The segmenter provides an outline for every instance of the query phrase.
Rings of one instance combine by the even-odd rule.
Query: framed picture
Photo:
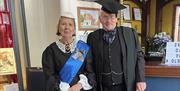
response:
[[[172,32],[173,36],[173,40],[176,41],[180,41],[180,5],[175,5],[174,10],[174,18],[173,16],[174,20],[172,21],[174,21],[172,27],[173,25],[173,34]]]
[[[130,5],[126,4],[123,6],[127,7],[123,10],[123,19],[126,20],[131,20],[130,13]]]
[[[13,48],[0,48],[0,75],[1,75],[16,74],[16,63],[15,59],[14,50]]]
[[[78,17],[78,29],[81,30],[87,31],[88,30],[95,30],[99,28],[100,26],[99,17],[99,13],[100,9],[96,8],[91,8],[81,7],[76,8],[78,9],[78,13],[77,11]]]
[[[133,8],[133,14],[134,20],[140,20],[141,22],[141,13],[140,8]]]

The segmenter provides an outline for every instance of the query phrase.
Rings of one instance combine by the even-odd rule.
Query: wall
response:
[[[30,58],[31,66],[34,67],[41,67],[41,56],[43,51],[49,44],[55,40],[57,24],[59,16],[60,9],[59,8],[60,5],[59,0],[52,0],[54,1],[46,0],[24,0],[25,8],[26,21],[27,27],[28,40],[29,44]]]
[[[174,0],[170,2],[170,3],[163,7],[163,11],[162,22],[162,31],[166,31],[168,33],[172,36],[174,35],[173,32],[173,28],[174,26],[173,25],[175,21],[174,20],[174,5],[179,4],[180,4],[180,0]]]
[[[150,20],[149,18],[150,22],[149,29],[149,33],[148,33],[150,37],[154,36],[155,30],[155,25],[156,11],[156,0],[151,0],[150,9]]]

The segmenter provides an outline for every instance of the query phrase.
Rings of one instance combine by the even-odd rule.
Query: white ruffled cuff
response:
[[[69,91],[67,90],[71,87],[70,86],[69,84],[65,82],[61,82],[59,85],[60,90],[63,91]]]
[[[79,75],[80,79],[78,82],[78,84],[79,82],[84,90],[88,90],[92,89],[92,87],[88,82],[88,80],[86,76],[82,74]]]

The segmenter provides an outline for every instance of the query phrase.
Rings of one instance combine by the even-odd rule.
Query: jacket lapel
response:
[[[117,29],[118,31],[118,35],[121,47],[122,53],[122,60],[123,64],[122,67],[123,65],[123,69],[126,85],[127,83],[127,77],[126,79],[127,75],[127,47],[126,49],[127,45],[127,41],[125,37],[124,39],[125,36],[123,35],[125,34],[122,27],[121,27]]]
[[[127,42],[126,44],[125,39],[123,35],[123,31],[121,27],[119,30],[118,28],[118,32],[119,34],[118,35],[121,47],[122,53],[123,58],[126,57],[126,46]]]
[[[103,50],[104,52],[103,45],[103,38],[102,40],[103,36],[103,30],[101,30],[103,29],[99,30],[99,40],[98,38],[99,42],[98,45],[98,49],[100,53],[100,60],[102,61],[99,61],[99,64],[103,64]],[[102,72],[102,68],[104,67],[100,67],[100,72]]]

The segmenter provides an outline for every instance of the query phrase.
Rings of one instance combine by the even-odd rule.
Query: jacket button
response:
[[[114,81],[112,84],[113,85],[115,85]]]

